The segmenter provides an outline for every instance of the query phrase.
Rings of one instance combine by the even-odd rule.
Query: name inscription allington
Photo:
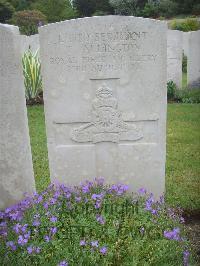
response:
[[[64,57],[59,55],[57,56],[51,56],[49,59],[49,63],[52,65],[61,65],[65,67],[67,71],[84,72],[89,71],[94,72],[122,70],[134,66],[138,63],[143,62],[155,62],[157,55],[155,54],[144,54],[139,51],[143,41],[146,39],[148,32],[138,32],[122,31],[120,32],[107,32],[85,33],[59,34],[54,42],[49,43],[49,45],[58,45],[62,48],[64,47],[66,50],[66,54]],[[73,49],[78,46],[77,53],[75,53]]]

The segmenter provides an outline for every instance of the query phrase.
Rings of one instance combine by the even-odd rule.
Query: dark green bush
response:
[[[178,102],[185,103],[200,103],[200,88],[198,89],[191,89],[177,90],[175,91],[174,100]]]
[[[44,14],[47,18],[48,22],[52,22],[51,23],[74,18],[78,16],[77,15],[75,11],[72,7],[69,0],[38,0],[32,4],[31,7],[33,9],[38,10]]]
[[[159,12],[159,16],[163,16],[167,18],[171,17],[177,14],[178,8],[178,7],[177,3],[171,0],[162,0],[160,1],[159,2],[158,8]]]
[[[9,19],[11,18],[15,10],[13,6],[8,2],[5,0],[0,0],[0,23],[4,23]]]
[[[198,20],[196,19],[189,18],[184,20],[179,21],[177,20],[173,20],[170,25],[171,29],[176,30],[178,30],[186,32],[191,31],[195,31],[200,29],[200,24]]]
[[[200,3],[199,3],[195,5],[194,5],[192,10],[192,14],[199,16],[200,14]]]
[[[15,13],[10,21],[13,24],[19,26],[20,30],[21,33],[23,34],[30,35],[38,33],[38,27],[42,25],[46,24],[47,20],[45,15],[39,11],[35,10],[26,10],[22,11],[19,11]]]
[[[142,15],[145,17],[150,17],[155,18],[159,16],[158,4],[155,2],[150,2],[146,3],[146,4],[142,12]]]
[[[175,95],[176,88],[176,84],[171,80],[172,81],[168,81],[167,84],[167,99],[169,100],[173,100]]]

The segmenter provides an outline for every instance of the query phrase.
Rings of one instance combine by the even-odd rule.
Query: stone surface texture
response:
[[[20,37],[18,27],[11,26],[0,24],[0,209],[2,209],[21,200],[24,196],[24,192],[32,193],[35,189],[29,136],[28,129],[28,125],[23,80],[20,48]]]
[[[188,56],[189,44],[189,38],[190,32],[182,32],[183,36],[183,44],[182,48],[183,48],[184,55]]]
[[[40,28],[40,52],[42,63],[46,123],[47,127],[48,148],[51,177],[52,182],[56,179],[70,185],[79,184],[82,180],[103,176],[109,184],[118,182],[128,184],[132,192],[144,186],[158,196],[164,192],[165,184],[166,130],[166,104],[167,26],[165,22],[155,20],[132,17],[114,16],[106,16],[78,19],[52,24]]]
[[[35,35],[28,36],[24,35],[21,35],[22,49],[23,54],[25,52],[29,49],[34,53],[37,51],[39,51],[39,34],[35,34]]]
[[[200,88],[200,30],[196,31],[190,32],[189,36],[188,55],[187,74],[187,78],[188,86],[191,88]]]
[[[181,88],[182,86],[182,56],[183,50],[182,46],[183,40],[183,35],[181,31],[173,30],[168,30],[167,35],[167,80],[170,81],[170,80],[174,81],[174,82],[178,88]]]

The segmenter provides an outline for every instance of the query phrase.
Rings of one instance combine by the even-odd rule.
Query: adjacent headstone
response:
[[[172,80],[176,85],[179,88],[183,87],[182,86],[182,62],[183,52],[182,48],[183,36],[181,31],[173,30],[168,30],[167,35],[167,79],[168,81]]]
[[[187,77],[188,87],[191,88],[200,88],[200,29],[199,31],[196,31],[190,32],[189,37],[188,60],[187,71]]]
[[[0,24],[0,210],[18,201],[23,198],[25,192],[32,193],[35,189],[30,144],[28,129],[28,125],[25,98],[25,92],[23,82],[23,76],[21,67],[20,38],[18,27]]]
[[[190,32],[185,32],[181,33],[183,34],[183,51],[185,56],[188,56],[189,44],[189,38]]]
[[[108,183],[122,182],[129,185],[130,189],[134,191],[141,187],[145,187],[157,196],[163,193],[165,185],[166,110],[166,94],[167,26],[165,22],[155,20],[132,17],[114,16],[105,16],[72,20],[40,27],[40,52],[42,64],[44,88],[45,111],[47,130],[48,148],[51,176],[52,181],[56,179],[70,185],[78,184],[85,179],[92,179],[98,176],[104,176]]]
[[[37,51],[39,51],[39,34],[35,34],[35,35],[28,36],[24,35],[21,35],[22,51],[23,53],[28,51],[29,48],[34,54]]]

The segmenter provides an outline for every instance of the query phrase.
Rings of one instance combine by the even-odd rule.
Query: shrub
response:
[[[199,16],[200,14],[200,3],[199,3],[195,5],[194,5],[192,10],[192,14]]]
[[[112,6],[115,11],[116,14],[125,15],[127,15],[136,16],[140,14],[140,8],[137,0],[109,0],[110,5]]]
[[[163,16],[167,18],[172,17],[172,16],[177,14],[177,12],[178,6],[176,2],[169,0],[162,0],[160,1],[159,2],[159,7],[158,5],[159,15],[162,16]]]
[[[190,104],[196,103],[200,103],[200,88],[198,89],[188,89],[180,90],[176,90],[174,97],[174,100],[181,103],[192,103]]]
[[[189,259],[188,243],[185,237],[184,229],[182,224],[184,220],[181,216],[181,209],[172,209],[165,205],[163,197],[156,201],[151,194],[146,193],[145,189],[140,189],[136,195],[126,194],[127,186],[120,184],[110,186],[104,185],[102,179],[95,179],[94,183],[87,181],[80,186],[73,188],[58,184],[52,184],[44,191],[40,194],[36,194],[33,196],[28,196],[18,204],[7,208],[4,212],[0,212],[1,221],[0,226],[0,264],[13,266],[30,265],[69,265],[153,265],[181,265],[184,259],[184,265],[188,265]]]
[[[38,0],[31,5],[32,8],[40,11],[44,14],[46,15],[48,22],[58,22],[63,20],[75,18],[77,15],[75,11],[72,7],[69,0],[56,0],[58,1],[52,0]]]
[[[171,29],[178,30],[186,32],[191,31],[195,31],[199,29],[200,29],[200,24],[198,20],[196,19],[189,18],[184,20],[179,21],[177,20],[173,20],[170,25]]]
[[[40,101],[39,93],[40,94],[42,90],[42,85],[41,68],[41,64],[38,56],[38,52],[34,53],[32,53],[30,49],[23,55],[22,61],[24,78],[25,91],[26,99],[28,104],[34,103]]]
[[[176,84],[171,80],[172,81],[168,81],[167,84],[167,99],[169,100],[173,100],[175,95],[176,88]]]
[[[22,34],[30,35],[38,33],[38,27],[46,23],[47,21],[46,16],[39,11],[35,10],[26,10],[24,11],[19,11],[15,13],[10,21],[12,23],[15,25],[19,26],[20,30]]]
[[[11,18],[15,10],[13,6],[8,2],[5,0],[0,0],[0,23],[4,23],[9,19]]]
[[[145,5],[143,10],[142,13],[144,17],[148,17],[157,18],[159,15],[158,3],[156,2],[147,2]]]

